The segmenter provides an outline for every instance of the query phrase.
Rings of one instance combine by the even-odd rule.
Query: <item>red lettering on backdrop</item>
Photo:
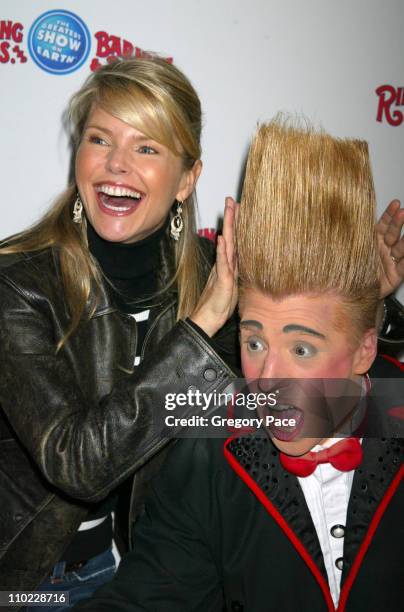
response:
[[[97,42],[96,56],[100,58],[105,58],[111,55],[122,56],[121,42],[121,38],[116,36],[111,36],[106,32],[100,31],[95,33],[95,37]],[[134,47],[128,41],[124,41],[131,46],[132,51]]]
[[[0,63],[5,63],[9,62],[10,58],[9,50],[10,44],[7,42],[1,42],[0,45]]]
[[[93,58],[90,65],[90,71],[96,71],[104,64],[100,60],[104,60],[108,63],[111,63],[117,59],[123,57],[153,57],[153,53],[148,52],[134,45],[129,41],[117,36],[111,35],[104,31],[99,31],[94,34],[97,43],[96,52],[96,57]],[[172,63],[173,57],[165,58],[167,62]]]
[[[206,238],[214,242],[216,242],[217,235],[217,231],[213,228],[202,228],[198,230],[198,235]]]
[[[379,97],[378,109],[376,119],[378,122],[382,122],[384,117],[385,117],[388,123],[393,126],[397,126],[401,125],[404,119],[404,113],[393,106],[404,106],[404,87],[398,87],[396,88],[390,85],[384,85],[376,88],[376,93]]]
[[[19,45],[23,40],[23,25],[18,22],[13,22],[10,20],[0,20],[0,41],[4,41],[0,43],[0,63],[15,63],[17,58],[21,63],[25,63],[28,59]],[[12,43],[18,43],[13,45]]]

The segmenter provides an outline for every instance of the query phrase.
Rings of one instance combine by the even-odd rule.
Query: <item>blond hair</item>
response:
[[[301,293],[333,292],[337,294],[349,308],[358,334],[374,326],[379,292],[379,262],[375,226],[375,196],[367,143],[362,141],[334,138],[323,132],[317,132],[309,126],[296,127],[290,122],[279,117],[270,123],[260,127],[252,143],[248,159],[238,226],[239,272],[242,286],[255,288],[276,298]]]
[[[166,146],[176,155],[181,156],[185,169],[190,169],[200,157],[201,113],[200,100],[192,85],[181,71],[160,57],[123,59],[104,66],[89,76],[80,90],[72,97],[69,108],[69,115],[74,155],[77,152],[89,114],[94,104],[98,104],[106,111]],[[77,189],[74,180],[42,219],[31,228],[12,237],[0,250],[0,254],[40,250],[50,247],[58,247],[64,292],[70,315],[70,325],[58,349],[75,330],[84,314],[91,316],[97,305],[98,290],[101,282],[101,271],[88,249],[85,219],[79,227],[72,223],[72,210],[77,194]],[[191,194],[183,204],[183,214],[184,228],[175,249],[176,271],[168,286],[175,285],[178,291],[178,318],[184,318],[192,311],[197,302],[202,289],[202,271],[206,264],[198,243],[196,233],[196,206],[195,195]]]

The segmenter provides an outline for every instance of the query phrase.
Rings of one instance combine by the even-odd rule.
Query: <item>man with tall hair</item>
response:
[[[276,395],[277,402],[256,408],[264,428],[226,439],[206,439],[202,427],[199,438],[179,441],[152,487],[145,514],[136,527],[134,551],[124,559],[114,581],[77,609],[104,611],[208,611],[249,612],[396,611],[402,608],[402,587],[404,575],[402,467],[403,449],[401,415],[403,392],[403,365],[376,356],[380,265],[375,234],[375,198],[367,145],[362,141],[337,139],[307,127],[301,129],[279,119],[259,129],[250,151],[237,229],[241,355],[244,376],[251,391]]]

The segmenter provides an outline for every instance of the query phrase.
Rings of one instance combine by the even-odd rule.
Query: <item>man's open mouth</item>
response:
[[[304,412],[295,406],[290,404],[277,404],[276,406],[266,407],[265,414],[265,425],[274,437],[281,441],[290,441],[296,438],[302,430],[304,423]]]

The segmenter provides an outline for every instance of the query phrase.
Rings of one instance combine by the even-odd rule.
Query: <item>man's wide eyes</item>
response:
[[[246,339],[247,350],[250,352],[259,352],[263,350],[264,350],[265,346],[263,342],[258,338],[254,337],[253,337]]]
[[[300,358],[308,358],[313,356],[317,353],[317,349],[312,345],[308,343],[298,343],[294,345],[293,350],[294,354]]]

